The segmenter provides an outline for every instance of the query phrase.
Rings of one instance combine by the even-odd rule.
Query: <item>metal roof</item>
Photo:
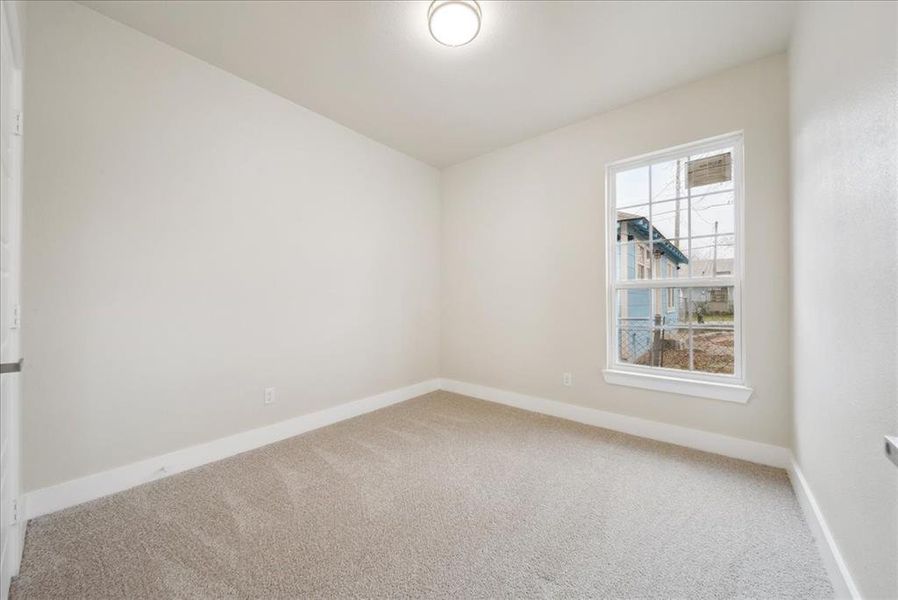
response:
[[[654,227],[652,227],[653,233],[653,244],[661,247],[663,252],[667,254],[677,264],[687,264],[689,260],[678,247],[662,234]],[[618,223],[625,221],[630,222],[637,232],[641,234],[644,239],[648,240],[648,219],[644,217],[624,212],[618,211]]]

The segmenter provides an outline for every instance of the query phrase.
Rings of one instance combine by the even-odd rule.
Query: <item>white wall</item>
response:
[[[786,57],[779,55],[740,67],[449,168],[443,172],[443,253],[441,375],[449,378],[783,446],[790,443],[788,204],[788,114]],[[746,177],[746,257],[744,303],[747,368],[755,393],[748,405],[608,385],[602,379],[606,350],[605,298],[604,169],[606,163],[737,130],[744,130]],[[573,372],[574,387],[562,387],[562,372]]]
[[[439,172],[244,81],[73,3],[31,3],[27,47],[24,302],[26,374],[24,428],[25,489],[30,490],[438,376]],[[277,404],[263,407],[263,387],[277,387]]]
[[[798,459],[863,592],[870,597],[896,595],[897,471],[882,457],[881,434],[898,431],[895,166],[895,6],[804,6],[791,56],[794,212],[790,229],[788,75],[784,55],[739,67],[450,168],[441,177],[435,170],[172,48],[71,3],[34,3],[29,7],[25,235],[25,488],[31,490],[441,375],[450,378],[778,445],[792,443],[791,331],[794,335],[796,447]],[[745,405],[607,385],[600,375],[605,362],[604,165],[612,161],[739,129],[746,133],[745,341],[753,398]],[[263,407],[262,388],[277,386],[278,403]],[[574,372],[574,387],[561,386],[564,371]]]
[[[898,594],[898,471],[882,451],[883,434],[898,435],[898,292],[896,161],[898,154],[898,72],[896,26],[898,11],[896,3],[802,3],[790,54],[793,208],[792,213],[795,454],[859,590],[865,598],[897,598]]]

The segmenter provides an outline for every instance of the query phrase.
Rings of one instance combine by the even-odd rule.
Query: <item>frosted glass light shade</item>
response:
[[[472,41],[479,33],[481,22],[481,12],[479,4],[474,0],[435,0],[430,6],[428,13],[428,22],[431,35],[441,44],[452,47],[462,46]]]

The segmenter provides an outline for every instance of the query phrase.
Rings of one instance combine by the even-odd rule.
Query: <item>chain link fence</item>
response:
[[[732,322],[715,322],[712,316],[708,316],[700,327],[693,327],[691,333],[688,327],[656,325],[652,319],[644,318],[623,318],[619,320],[619,355],[621,362],[643,365],[714,373],[729,374],[734,373],[734,328]],[[692,348],[690,366],[690,341]]]

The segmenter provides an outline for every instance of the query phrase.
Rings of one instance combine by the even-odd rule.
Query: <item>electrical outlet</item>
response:
[[[567,387],[572,387],[573,383],[573,380],[572,373],[566,372],[567,373],[563,373],[563,385]]]
[[[274,403],[276,398],[275,389],[276,388],[271,387],[265,388],[264,393],[264,404],[268,405]]]

